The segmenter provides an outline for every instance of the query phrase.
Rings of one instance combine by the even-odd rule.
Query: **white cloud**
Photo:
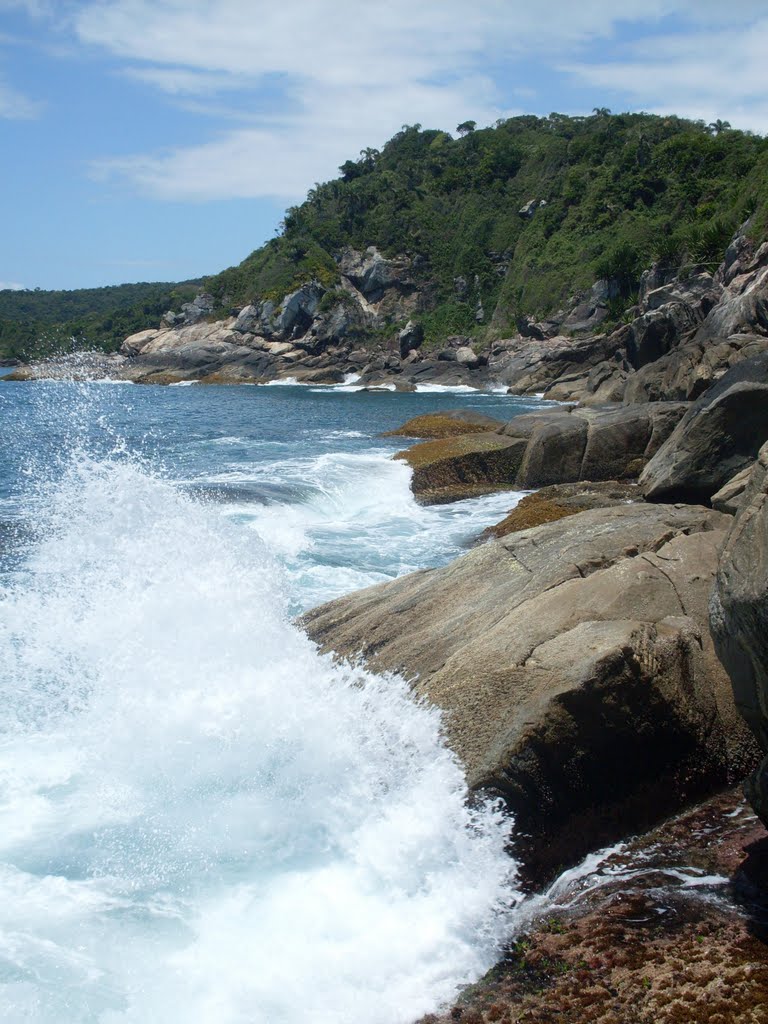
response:
[[[334,174],[338,165],[367,145],[382,143],[406,121],[449,128],[467,118],[488,124],[526,96],[529,82],[505,82],[507,97],[485,69],[504,67],[505,80],[517,61],[534,61],[556,74],[558,69],[599,90],[611,89],[640,107],[743,122],[756,129],[768,125],[766,75],[758,57],[767,40],[750,37],[750,25],[764,10],[764,0],[742,0],[729,8],[716,0],[611,0],[540,0],[535,4],[519,0],[396,0],[365,6],[354,0],[86,0],[74,10],[72,25],[81,42],[105,50],[127,63],[123,71],[172,97],[187,109],[212,114],[211,97],[228,96],[220,134],[193,145],[97,162],[93,174],[127,181],[143,193],[163,199],[193,200],[270,195],[293,201],[313,182]],[[675,19],[689,25],[685,35],[651,36],[643,46],[622,49],[620,27],[635,23],[652,32]],[[612,54],[612,61],[589,62],[584,55],[597,43]]]
[[[45,105],[28,97],[0,81],[0,118],[16,120],[34,119],[39,116]]]
[[[0,281],[0,291],[5,290],[24,290],[26,286],[18,282]]]
[[[710,120],[718,118],[730,121],[735,126],[768,133],[768,64],[765,59],[768,42],[768,18],[763,18],[738,28],[719,29],[715,40],[710,32],[658,37],[638,43],[615,55],[613,62],[595,64],[581,63],[564,65],[563,69],[596,88],[619,90],[648,110]]]
[[[230,89],[239,89],[249,85],[248,77],[229,74],[172,67],[168,68],[152,67],[130,67],[123,70],[125,75],[155,87],[166,93],[173,95],[202,95]]]
[[[163,155],[140,156],[102,161],[93,168],[98,177],[120,176],[129,178],[146,194],[169,200],[202,200],[221,197],[271,196],[290,201],[300,197],[313,182],[335,175],[339,164],[371,143],[374,129],[382,142],[401,127],[404,110],[418,113],[426,124],[448,124],[481,114],[489,122],[502,113],[493,103],[491,84],[479,77],[457,83],[450,89],[413,84],[404,90],[357,89],[354,93],[329,86],[303,87],[300,91],[300,110],[259,127],[243,126],[200,145],[180,148]]]

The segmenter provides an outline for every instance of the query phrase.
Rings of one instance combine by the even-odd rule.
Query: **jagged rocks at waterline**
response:
[[[462,760],[472,786],[501,793],[517,816],[518,850],[531,870],[543,874],[608,840],[656,820],[698,794],[739,778],[757,762],[756,746],[734,706],[729,680],[716,659],[707,628],[707,602],[728,517],[702,508],[635,504],[589,511],[512,535],[473,550],[443,569],[424,571],[350,595],[311,611],[302,620],[310,635],[325,648],[353,658],[361,654],[373,668],[396,670],[413,679],[416,692],[444,709],[448,739]]]
[[[768,837],[737,791],[727,791],[596,858],[558,880],[499,965],[466,991],[452,1008],[423,1017],[417,1024],[615,1024],[756,1024],[764,1020],[768,999],[768,959],[765,942],[765,922],[768,909]]]
[[[746,785],[749,798],[762,820],[768,824],[768,443],[762,447],[744,492],[740,510],[729,532],[722,554],[711,604],[711,626],[717,652],[732,680],[737,706],[755,734],[767,757]]]
[[[515,417],[497,432],[479,432],[419,444],[399,454],[413,469],[412,489],[419,500],[426,503],[456,500],[467,486],[505,487],[523,489],[582,480],[599,481],[636,477],[670,434],[688,407],[680,403],[656,403],[639,406],[617,406],[599,409],[585,408],[551,408]]]

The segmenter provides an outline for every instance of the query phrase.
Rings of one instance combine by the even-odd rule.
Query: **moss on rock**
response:
[[[385,432],[382,436],[401,436],[428,439],[441,439],[475,433],[485,433],[504,426],[501,422],[480,414],[464,413],[461,417],[453,411],[424,414],[411,419],[397,429]]]
[[[424,442],[399,453],[395,457],[404,461],[414,470],[411,487],[418,500],[425,504],[441,503],[513,486],[526,446],[526,441],[486,431]]]

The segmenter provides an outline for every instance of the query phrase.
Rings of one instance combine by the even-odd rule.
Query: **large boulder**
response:
[[[697,328],[704,318],[706,306],[702,306],[701,301],[694,304],[687,301],[669,301],[664,304],[650,309],[632,322],[627,333],[627,356],[632,366],[637,369],[655,361],[678,345],[685,336]]]
[[[640,481],[648,500],[708,502],[727,481],[754,461],[761,446],[768,438],[768,351],[759,356],[739,363],[730,370],[690,408],[644,470]]]
[[[598,481],[638,476],[645,463],[653,456],[683,415],[686,407],[678,403],[661,403],[642,407],[615,407],[556,410],[535,414],[526,423],[524,417],[513,419],[504,430],[514,436],[521,430],[527,433],[530,420],[538,419],[530,433],[527,449],[516,482],[519,487],[526,488],[583,480]]]
[[[743,495],[741,508],[731,528],[722,552],[710,609],[710,622],[717,652],[732,681],[736,704],[757,738],[764,753],[768,755],[768,447],[767,443],[761,449]],[[746,786],[750,801],[764,823],[768,824],[768,756]]]
[[[470,786],[501,795],[516,816],[517,851],[531,868],[544,873],[579,858],[587,850],[665,816],[698,794],[723,784],[754,764],[755,749],[746,726],[735,711],[729,682],[714,654],[707,627],[707,603],[727,517],[702,508],[635,504],[592,510],[512,535],[473,550],[442,569],[424,571],[333,601],[304,616],[307,632],[326,649],[354,658],[361,655],[374,669],[399,671],[413,681],[415,693],[444,709],[447,738],[465,765]]]
[[[643,406],[620,406],[578,409],[553,407],[517,416],[502,427],[495,442],[492,434],[453,438],[452,442],[426,442],[398,455],[414,468],[411,486],[418,499],[428,504],[438,500],[455,500],[453,487],[470,483],[529,489],[553,484],[577,482],[581,480],[602,481],[637,477],[645,464],[657,452],[687,408],[680,403],[657,403]],[[492,460],[486,458],[490,451],[496,452]],[[472,476],[466,476],[471,464]]]

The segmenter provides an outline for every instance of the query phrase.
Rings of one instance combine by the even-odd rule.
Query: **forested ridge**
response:
[[[199,289],[200,281],[180,283],[141,283],[73,290],[0,290],[0,357],[25,359],[80,348],[117,349],[128,333],[155,326],[164,311],[193,297]]]
[[[604,276],[615,276],[628,305],[642,269],[657,259],[680,268],[689,263],[718,262],[733,231],[749,214],[756,213],[755,230],[763,232],[768,218],[768,143],[761,137],[730,129],[726,122],[702,123],[644,114],[618,114],[599,110],[589,117],[514,117],[484,130],[465,122],[455,139],[445,132],[407,125],[379,151],[367,150],[342,166],[340,178],[312,188],[305,202],[287,211],[283,232],[239,265],[209,280],[206,287],[225,304],[245,302],[260,294],[277,298],[295,284],[314,277],[329,285],[338,278],[334,257],[345,244],[361,249],[374,244],[387,254],[408,252],[420,255],[423,283],[434,290],[434,309],[427,317],[427,334],[475,331],[478,299],[486,311],[486,323],[504,331],[519,314],[543,314],[564,302],[573,292]],[[467,281],[467,295],[458,300],[455,279]]]
[[[217,317],[258,298],[279,298],[298,285],[315,278],[333,293],[340,280],[337,259],[345,246],[363,250],[372,244],[388,255],[411,254],[418,285],[427,298],[422,318],[428,340],[452,333],[486,334],[508,332],[520,315],[543,316],[601,277],[615,281],[614,313],[617,319],[631,303],[643,269],[656,261],[685,273],[686,266],[718,263],[734,230],[750,215],[752,232],[762,238],[768,224],[768,141],[719,121],[710,124],[648,114],[614,114],[599,108],[589,117],[519,115],[482,129],[470,121],[457,127],[455,134],[408,124],[379,150],[367,149],[341,166],[338,178],[311,188],[305,201],[287,211],[279,234],[239,264],[205,280],[201,286],[215,297]],[[161,312],[188,300],[195,287],[151,284],[74,292],[0,293],[0,347],[30,345],[31,331],[45,327],[48,339],[72,335],[89,346],[115,348],[126,333],[156,324]]]

